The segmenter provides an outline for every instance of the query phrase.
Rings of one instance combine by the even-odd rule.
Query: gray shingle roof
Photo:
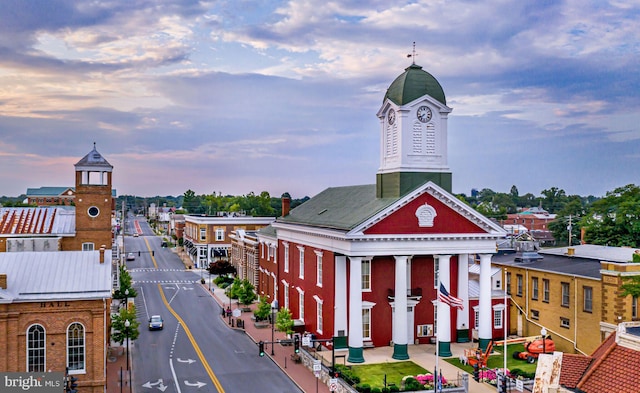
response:
[[[44,187],[36,188],[28,188],[26,192],[26,196],[59,196],[66,192],[66,191],[71,190],[75,191],[75,187],[48,187]]]
[[[329,188],[294,209],[285,217],[278,218],[277,222],[296,224],[325,228],[348,231],[395,202],[400,198],[376,198],[376,184],[367,185],[336,187]]]
[[[0,253],[0,273],[7,274],[7,289],[0,289],[0,303],[5,302],[37,301],[44,300],[50,301],[67,300],[111,298],[111,250],[105,250],[104,263],[99,263],[99,251],[64,251],[42,252],[10,252]]]

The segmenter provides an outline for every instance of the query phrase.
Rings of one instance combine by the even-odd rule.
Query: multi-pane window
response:
[[[289,290],[289,286],[287,283],[284,287],[284,308],[289,309],[290,309],[290,303]]]
[[[200,241],[205,241],[206,239],[206,228],[200,228]]]
[[[362,309],[362,327],[363,339],[371,339],[371,321],[370,319],[371,309]]]
[[[304,279],[304,248],[302,247],[298,247],[299,253],[299,278]]]
[[[317,251],[316,252],[316,285],[321,287],[323,282],[322,280],[323,262],[323,257],[321,252]]]
[[[569,328],[570,326],[570,320],[567,318],[561,317],[560,320],[560,326],[565,328]]]
[[[479,316],[479,310],[475,310],[474,313],[474,328],[477,329],[479,328],[479,321],[480,317]]]
[[[303,292],[299,292],[299,320],[304,320],[304,294]]]
[[[548,303],[549,301],[550,293],[550,283],[548,279],[543,279],[543,301]]]
[[[518,274],[517,277],[517,293],[516,291],[517,296],[522,296],[523,292],[523,276],[520,274]]]
[[[437,258],[434,258],[434,283],[433,287],[434,289],[438,289],[438,284],[439,276],[438,278],[439,272],[439,258],[435,257]]]
[[[638,318],[638,298],[637,296],[633,296],[632,299],[631,305],[632,317],[634,319]]]
[[[31,325],[27,332],[27,372],[45,372],[46,362],[46,337],[44,327],[40,325]]]
[[[532,309],[531,312],[531,318],[535,320],[538,320],[539,318],[539,311],[537,310]]]
[[[94,249],[94,243],[83,243],[82,246],[82,251],[93,251]]]
[[[217,228],[215,233],[216,235],[216,241],[224,241],[225,237],[225,232],[223,228]]]
[[[592,287],[586,286],[584,288],[583,286],[584,298],[584,311],[587,312],[592,312],[593,289]]]
[[[288,273],[289,271],[289,246],[287,243],[283,243],[284,249],[284,264],[283,269],[285,273]]]
[[[539,294],[539,281],[537,277],[533,277],[532,280],[532,300],[538,300]]]
[[[317,327],[317,331],[321,333],[323,330],[323,318],[322,313],[323,305],[321,301],[316,300],[316,306],[317,314],[316,321]]]
[[[362,278],[361,280],[362,286],[362,290],[365,290],[370,291],[371,289],[371,261],[369,260],[362,260],[361,265],[361,274]]]
[[[569,283],[563,282],[561,284],[562,297],[561,302],[561,306],[565,307],[569,307],[570,303],[570,290]]]
[[[502,326],[502,311],[504,310],[498,309],[494,309],[493,312],[493,324],[494,328],[501,328]]]
[[[507,272],[506,277],[506,284],[507,294],[511,295],[511,276],[512,276],[510,272]]]
[[[72,323],[67,330],[67,365],[69,370],[85,370],[85,342],[84,327],[79,323]]]

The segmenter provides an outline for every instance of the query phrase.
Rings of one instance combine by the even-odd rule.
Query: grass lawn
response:
[[[524,348],[523,344],[512,344],[507,346],[507,368],[510,370],[517,368],[526,372],[535,373],[537,362],[532,364],[527,363],[526,360],[513,359],[512,355],[514,351],[523,352]],[[494,355],[490,355],[487,362],[487,368],[494,369],[503,367],[504,363],[503,346],[494,346]],[[473,369],[470,365],[464,365],[456,358],[444,359],[451,364],[467,372],[472,373]]]
[[[359,377],[361,384],[365,383],[370,385],[372,387],[384,387],[384,377],[386,373],[387,384],[392,383],[399,387],[401,384],[402,378],[408,375],[414,376],[420,374],[427,374],[429,372],[420,366],[410,361],[404,361],[400,362],[394,362],[365,365],[353,365],[351,368],[353,373]]]

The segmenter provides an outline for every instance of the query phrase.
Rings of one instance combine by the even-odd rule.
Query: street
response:
[[[131,345],[133,387],[135,391],[188,392],[252,392],[256,391],[295,392],[301,391],[274,363],[259,357],[257,345],[241,331],[231,329],[218,317],[222,310],[203,286],[199,285],[200,275],[185,268],[179,257],[169,248],[161,248],[161,238],[151,235],[151,229],[143,218],[130,216],[127,232],[139,227],[139,237],[127,236],[125,240],[126,253],[134,252],[135,260],[126,263],[133,280],[133,285],[138,294],[135,300],[137,318],[140,323],[140,337]],[[148,320],[153,315],[161,315],[164,320],[163,330],[148,331]]]

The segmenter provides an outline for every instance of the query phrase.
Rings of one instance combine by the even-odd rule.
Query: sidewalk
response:
[[[126,350],[125,346],[113,346],[108,349],[107,364],[107,371],[106,380],[107,382],[105,391],[108,393],[129,393],[134,391],[129,384],[127,371]],[[122,375],[123,383],[121,383],[120,372]]]

